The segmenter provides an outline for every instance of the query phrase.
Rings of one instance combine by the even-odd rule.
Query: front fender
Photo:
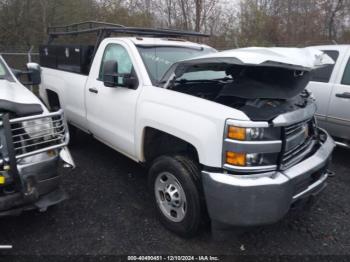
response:
[[[197,150],[200,163],[207,166],[218,167],[222,167],[222,148],[225,123],[226,119],[231,118],[248,119],[244,114],[237,110],[212,102],[203,99],[173,91],[154,87],[150,87],[146,94],[143,94],[137,112],[135,142],[136,140],[136,152],[138,157],[141,161],[145,160],[143,153],[143,141],[145,128],[150,127],[174,136],[187,142],[194,146]]]
[[[136,132],[140,135],[137,137],[138,145],[143,145],[143,140],[144,130],[148,127],[167,133],[185,141],[193,145],[197,150],[200,163],[211,166],[221,165],[221,155],[223,127],[218,131],[216,124],[208,120],[187,112],[177,110],[173,108],[151,104],[148,104],[143,107],[142,111],[146,114],[151,115],[153,119],[147,118],[143,118],[140,122],[137,128],[141,132]],[[137,152],[141,159],[144,160],[143,151],[143,146],[139,146]],[[167,116],[173,116],[170,118]],[[207,150],[209,148],[212,150]]]

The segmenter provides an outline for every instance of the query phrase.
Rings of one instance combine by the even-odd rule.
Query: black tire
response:
[[[189,158],[182,156],[161,156],[154,161],[149,171],[148,182],[150,190],[157,214],[160,221],[167,229],[182,237],[188,238],[194,236],[198,233],[201,223],[203,211],[203,205],[201,195],[200,174],[199,169],[195,162]],[[169,219],[162,211],[157,203],[157,200],[155,190],[155,185],[157,177],[164,172],[171,173],[179,182],[186,196],[186,212],[182,221],[176,222]]]

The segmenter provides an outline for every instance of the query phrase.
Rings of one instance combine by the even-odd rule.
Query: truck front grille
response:
[[[20,159],[47,151],[52,150],[66,146],[68,143],[69,137],[67,127],[62,110],[57,112],[44,115],[27,117],[10,120],[10,125],[12,136],[13,145],[15,153],[16,159]]]
[[[301,122],[284,128],[284,149],[282,153],[281,164],[281,169],[284,170],[296,164],[304,159],[310,155],[313,151],[317,142],[315,138],[317,130],[313,119],[307,121]]]

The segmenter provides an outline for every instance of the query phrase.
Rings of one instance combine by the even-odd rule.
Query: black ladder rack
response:
[[[126,34],[138,36],[146,36],[167,37],[171,37],[173,38],[190,36],[191,37],[209,37],[210,35],[197,32],[177,30],[171,29],[155,28],[129,27],[118,24],[107,23],[103,22],[89,21],[78,23],[62,26],[48,27],[47,31],[50,38],[53,39],[60,36],[75,35],[93,33],[98,33],[99,36],[104,35],[107,37],[114,33]]]
[[[104,39],[109,37],[113,34],[123,34],[137,36],[144,36],[164,38],[198,37],[209,37],[210,35],[205,34],[198,32],[184,31],[172,29],[153,28],[129,27],[118,24],[107,23],[103,22],[91,21],[84,22],[61,26],[48,27],[47,32],[49,36],[47,45],[41,47],[47,50],[51,46],[55,48],[52,44],[55,39],[61,36],[75,36],[79,35],[84,34],[96,33],[96,40],[95,45],[91,47],[93,48],[89,55],[88,62],[83,64],[89,66],[86,68],[90,68],[92,62],[101,43]]]

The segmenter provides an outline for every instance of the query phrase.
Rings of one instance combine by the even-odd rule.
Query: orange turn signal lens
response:
[[[231,165],[240,166],[246,166],[246,155],[245,153],[227,152],[226,153],[226,163]]]
[[[6,180],[4,176],[0,176],[0,185],[4,185],[6,181]]]
[[[246,130],[245,128],[230,126],[228,128],[228,138],[238,140],[246,140]]]

